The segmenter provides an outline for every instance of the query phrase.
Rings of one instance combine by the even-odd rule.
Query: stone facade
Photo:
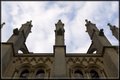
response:
[[[117,46],[112,46],[110,42],[107,39],[104,34],[103,29],[98,30],[95,24],[94,24],[87,20],[85,20],[86,22],[85,26],[90,37],[92,42],[89,49],[88,48],[87,54],[80,54],[72,53],[74,54],[66,53],[66,46],[64,42],[64,32],[65,32],[64,28],[64,24],[63,24],[60,19],[57,24],[54,25],[56,26],[55,33],[55,43],[53,51],[53,53],[48,53],[34,54],[28,51],[28,50],[25,43],[27,37],[31,31],[32,26],[31,22],[33,21],[29,21],[26,23],[21,25],[23,26],[18,30],[17,28],[13,30],[13,34],[6,43],[3,43],[2,41],[1,47],[2,51],[1,56],[1,77],[5,79],[19,79],[23,78],[32,79],[58,79],[76,79],[76,78],[80,79],[84,78],[85,79],[94,79],[98,78],[103,79],[118,79],[119,77],[119,64],[118,60],[119,60],[118,48],[115,47]],[[22,54],[18,54],[19,49],[20,50],[24,53]],[[115,29],[114,34],[115,32],[115,36],[118,35],[118,31],[117,33]],[[96,53],[93,52],[95,51]]]

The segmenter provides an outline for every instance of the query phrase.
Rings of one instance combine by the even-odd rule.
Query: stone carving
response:
[[[19,34],[18,28],[15,28],[13,31],[14,34],[17,35]]]
[[[63,30],[61,28],[57,31],[57,35],[63,35]]]
[[[100,29],[99,36],[104,36],[104,34],[103,29]]]

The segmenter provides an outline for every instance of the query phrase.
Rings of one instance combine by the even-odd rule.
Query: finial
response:
[[[86,19],[85,18],[86,23],[91,23],[91,21],[89,21]]]
[[[61,20],[58,21],[61,22]]]
[[[104,33],[103,29],[100,29],[99,36],[104,36]]]
[[[31,20],[29,21],[25,22],[27,23],[31,23],[33,21]]]
[[[29,20],[31,21],[27,21],[25,24],[21,24],[24,25],[33,26],[31,24],[32,20]]]
[[[59,25],[64,26],[64,22],[63,24],[61,20],[57,20],[59,21],[54,25],[57,26]]]
[[[111,26],[113,26],[109,23],[106,25]]]
[[[4,21],[1,25],[1,29],[3,26],[4,24],[5,26],[5,22]]]
[[[58,20],[58,23],[62,23],[61,20]]]
[[[2,25],[5,25],[5,23],[4,21]]]
[[[111,28],[109,29],[115,29],[116,26],[114,25],[109,24],[111,23],[106,24]]]
[[[88,23],[88,20],[86,18],[85,21],[86,22]]]
[[[13,31],[14,34],[17,35],[19,34],[19,32],[18,28],[15,28]]]

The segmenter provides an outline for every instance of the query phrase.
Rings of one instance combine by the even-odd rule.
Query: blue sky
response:
[[[1,21],[6,23],[2,29],[2,42],[6,42],[12,34],[14,28],[19,28],[22,26],[20,25],[27,22],[25,21],[29,21],[32,20],[33,27],[32,28],[32,33],[30,33],[27,39],[26,44],[30,52],[40,53],[43,52],[53,52],[53,46],[55,42],[55,32],[54,34],[55,27],[55,23],[57,23],[57,22],[60,18],[65,25],[64,27],[65,29],[65,40],[66,48],[67,52],[72,53],[86,53],[91,43],[90,37],[86,31],[85,23],[85,19],[87,19],[96,24],[98,28],[99,29],[103,28],[106,36],[109,40],[112,45],[118,45],[118,41],[112,34],[108,26],[107,27],[107,23],[111,23],[113,25],[119,26],[119,10],[118,5],[119,5],[117,1],[71,1],[36,1],[32,2],[28,1],[18,1],[20,2],[14,1],[2,1],[1,10],[2,8],[2,17]],[[34,41],[34,45],[33,43]]]

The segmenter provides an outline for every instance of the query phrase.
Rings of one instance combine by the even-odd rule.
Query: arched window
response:
[[[36,78],[44,78],[45,77],[45,73],[43,69],[39,69],[36,74]]]
[[[83,79],[83,74],[78,68],[76,71],[75,69],[74,76],[77,80],[78,79]]]
[[[92,79],[98,79],[99,77],[98,73],[94,70],[91,70],[90,73]]]
[[[28,77],[29,73],[30,72],[26,69],[22,71],[20,75],[20,78],[25,78],[26,79]]]

